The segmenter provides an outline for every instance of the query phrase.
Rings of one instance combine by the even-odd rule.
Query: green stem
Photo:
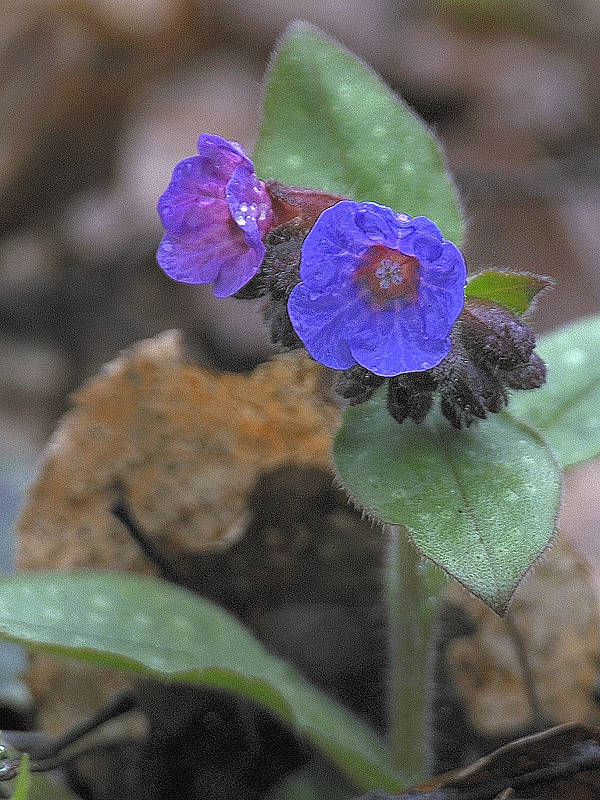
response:
[[[395,766],[414,784],[424,778],[425,707],[428,665],[428,654],[432,622],[437,597],[447,582],[442,572],[421,557],[410,541],[405,530],[397,526],[387,526],[389,542],[386,583],[389,629],[388,740]]]

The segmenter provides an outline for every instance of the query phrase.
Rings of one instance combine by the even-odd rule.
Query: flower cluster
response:
[[[371,202],[356,202],[323,192],[258,180],[251,162],[239,144],[205,134],[198,141],[198,155],[180,162],[157,206],[166,232],[157,254],[158,263],[171,278],[188,283],[212,284],[216,297],[265,298],[264,312],[273,341],[285,349],[304,347],[317,362],[341,372],[336,391],[353,404],[366,401],[387,380],[388,410],[399,423],[408,418],[420,423],[430,410],[435,392],[440,392],[442,411],[455,427],[469,426],[474,420],[498,411],[507,403],[507,388],[534,388],[545,381],[545,367],[534,351],[534,337],[525,324],[497,304],[465,302],[466,267],[461,253],[428,218],[411,216]]]

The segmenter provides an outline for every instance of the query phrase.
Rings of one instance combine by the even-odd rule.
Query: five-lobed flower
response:
[[[324,211],[304,241],[300,266],[301,282],[290,291],[288,312],[295,331],[311,356],[328,367],[344,371],[357,363],[380,377],[432,369],[447,356],[451,348],[450,332],[463,307],[466,276],[464,259],[456,246],[443,238],[437,226],[426,217],[411,217],[375,203],[344,200]]]

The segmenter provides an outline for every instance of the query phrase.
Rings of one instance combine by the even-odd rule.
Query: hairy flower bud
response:
[[[467,299],[461,316],[459,328],[461,340],[473,361],[489,369],[512,370],[527,363],[535,347],[535,339],[532,331],[523,321],[501,306],[489,302]]]
[[[513,389],[532,389],[541,387],[546,382],[546,365],[536,353],[532,353],[528,363],[505,373],[503,377],[505,385]]]
[[[369,399],[380,386],[384,383],[385,379],[376,375],[360,365],[357,364],[352,367],[342,372],[335,386],[335,391],[342,397],[348,400],[350,405],[356,405],[364,402]]]
[[[532,331],[517,317],[503,307],[491,303],[468,300],[452,331],[452,344],[448,355],[436,366],[429,370],[401,374],[388,378],[387,407],[392,417],[400,424],[408,418],[418,423],[424,421],[432,406],[435,393],[439,394],[441,411],[455,428],[467,428],[476,421],[487,417],[488,413],[498,413],[509,401],[508,389],[526,389],[539,388],[546,380],[545,364],[534,351],[535,341]],[[378,387],[377,376],[365,369],[355,367],[343,372],[336,387],[338,394],[355,404],[367,401]]]
[[[433,393],[438,388],[433,369],[428,371],[409,373],[391,378],[388,385],[387,404],[388,411],[395,420],[400,423],[407,419],[411,419],[418,423],[423,421],[431,409],[433,401]]]

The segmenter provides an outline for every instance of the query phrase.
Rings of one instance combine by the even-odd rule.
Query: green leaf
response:
[[[548,373],[547,383],[539,389],[514,393],[508,408],[512,415],[539,430],[552,448],[563,468],[567,468],[600,455],[600,315],[578,321],[541,338],[536,349],[547,365]]]
[[[0,635],[30,645],[80,659],[157,677],[226,689],[249,698],[291,724],[326,754],[362,788],[380,787],[392,793],[407,787],[392,767],[384,747],[370,729],[308,683],[286,663],[269,654],[247,630],[223,610],[206,600],[179,588],[151,579],[116,573],[61,573],[57,572],[3,576],[0,580]]]
[[[453,576],[498,613],[503,613],[514,590],[531,564],[546,547],[553,534],[560,496],[560,471],[548,447],[538,434],[505,414],[495,415],[463,432],[451,427],[436,410],[420,426],[408,421],[399,426],[386,411],[385,392],[380,392],[368,402],[345,411],[342,425],[334,441],[333,456],[338,476],[354,498],[371,513],[385,522],[405,525],[419,550]]]
[[[12,800],[28,800],[29,796],[29,791],[31,780],[31,775],[29,769],[29,757],[26,752],[22,757],[19,766],[19,771],[16,779],[14,792],[12,796]]]
[[[355,788],[344,775],[334,768],[332,764],[317,756],[311,760],[299,770],[287,776],[268,793],[265,800],[346,800],[356,794]]]
[[[424,215],[437,222],[445,237],[460,245],[462,238],[461,214],[456,192],[446,171],[439,145],[420,119],[390,90],[372,70],[347,51],[306,23],[296,23],[289,29],[273,59],[267,78],[263,120],[258,143],[252,158],[260,178],[277,180],[286,184],[325,190],[359,201],[373,201],[413,215]]]
[[[490,301],[503,306],[512,312],[520,315],[529,310],[535,297],[543,290],[552,286],[554,281],[546,277],[525,272],[506,272],[490,270],[474,276],[468,281],[465,292],[467,298]]]

